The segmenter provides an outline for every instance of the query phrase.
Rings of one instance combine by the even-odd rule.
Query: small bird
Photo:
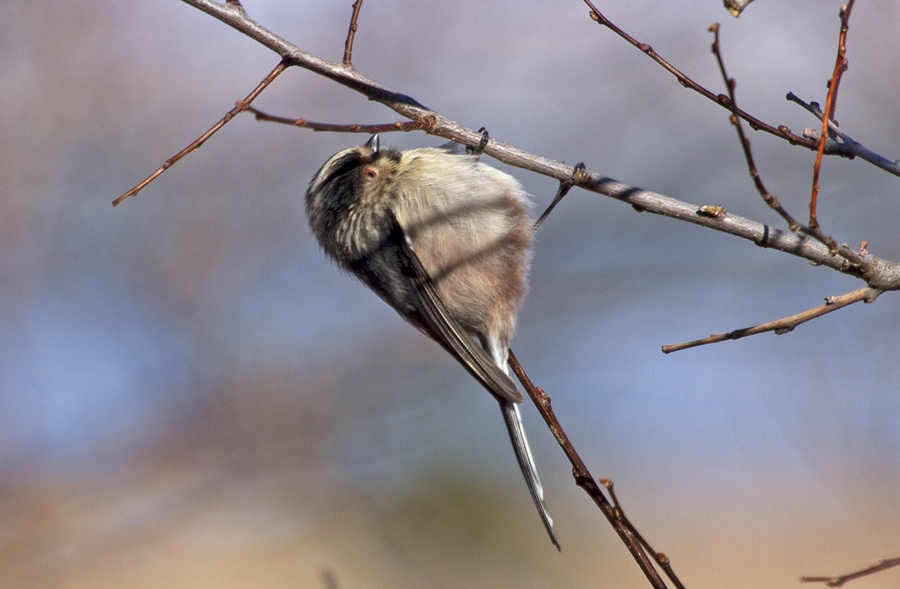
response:
[[[524,397],[507,373],[509,346],[516,327],[516,315],[526,293],[533,230],[529,212],[530,203],[520,184],[511,176],[479,161],[477,155],[455,153],[451,147],[404,150],[382,148],[377,134],[363,145],[346,149],[332,156],[315,175],[306,191],[306,211],[311,229],[321,247],[341,268],[357,277],[415,327],[439,344],[498,400],[520,467],[542,521],[554,545],[560,549],[552,521],[544,503],[542,487],[525,434],[517,405]]]

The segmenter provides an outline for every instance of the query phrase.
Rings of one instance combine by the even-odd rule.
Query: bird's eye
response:
[[[378,177],[378,170],[372,167],[371,167],[366,166],[364,170],[364,174],[367,178],[372,179],[374,179]]]

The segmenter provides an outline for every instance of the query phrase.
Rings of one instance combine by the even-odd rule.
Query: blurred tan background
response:
[[[382,588],[425,587],[644,587],[647,583],[592,504],[573,484],[566,461],[530,406],[525,417],[564,551],[553,551],[530,504],[494,402],[456,364],[370,293],[327,263],[306,227],[301,196],[314,171],[333,153],[366,137],[316,133],[239,118],[142,192],[114,209],[110,203],[216,121],[278,62],[275,55],[178,0],[143,3],[3,0],[0,11],[0,586],[28,588],[259,587]],[[555,409],[596,476],[612,477],[628,514],[657,549],[668,554],[688,587],[796,587],[798,575],[845,572],[900,551],[900,337],[896,296],[844,310],[779,338],[771,334],[665,356],[659,346],[782,317],[858,287],[851,279],[729,237],[635,211],[609,199],[574,190],[538,235],[531,290],[513,347],[536,382],[552,395]],[[474,129],[485,125],[497,139],[693,203],[710,204],[782,227],[753,191],[727,113],[681,87],[649,59],[592,22],[582,2],[368,2],[363,7],[353,61],[362,73]],[[789,91],[823,103],[836,49],[839,2],[760,0],[734,21],[717,0],[598,3],[611,19],[710,88],[721,91],[706,26],[721,20],[724,52],[744,110],[798,132],[818,123],[782,97]],[[883,0],[856,4],[849,37],[850,68],[841,87],[838,119],[850,135],[889,158],[899,157],[897,3]],[[819,218],[836,239],[899,260],[900,181],[861,162],[826,160]],[[397,116],[346,89],[297,69],[286,73],[255,104],[266,112],[332,122],[392,122]],[[340,61],[352,2],[244,1],[247,11],[264,26],[322,58]],[[757,161],[769,187],[797,216],[804,216],[814,155],[754,133]],[[515,171],[541,208],[556,190],[554,181]],[[400,147],[442,143],[421,133],[386,137]],[[899,570],[854,583],[857,588],[897,586]]]

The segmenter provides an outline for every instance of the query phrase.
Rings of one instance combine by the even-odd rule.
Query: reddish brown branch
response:
[[[839,296],[825,298],[825,304],[788,317],[746,328],[736,330],[726,333],[712,335],[706,338],[682,343],[662,346],[663,353],[669,353],[713,343],[730,340],[735,340],[762,333],[773,331],[778,335],[787,333],[804,323],[855,303],[862,301],[869,303],[875,300],[881,291],[868,287],[864,287],[855,291]]]
[[[667,561],[666,557],[657,554],[655,560],[647,554],[653,551],[625,516],[614,495],[612,502],[604,495],[596,479],[592,476],[581,457],[575,449],[552,409],[550,399],[546,392],[534,385],[511,350],[508,363],[530,397],[572,466],[575,483],[587,493],[603,513],[632,555],[647,578],[655,588],[662,589],[667,587],[653,563]],[[603,485],[612,492],[612,483],[604,478]],[[663,568],[670,574],[671,568],[666,564]],[[681,582],[676,582],[677,587],[681,587]],[[670,578],[677,579],[672,572]]]
[[[431,121],[427,118],[410,121],[398,121],[393,123],[375,124],[340,124],[309,121],[302,118],[294,119],[267,114],[252,107],[247,107],[247,111],[255,115],[256,120],[276,123],[311,129],[318,132],[368,133],[372,134],[376,133],[395,132],[400,131],[404,132],[428,129]]]
[[[345,45],[343,60],[343,66],[352,67],[352,53],[354,38],[358,28],[357,22],[363,0],[356,0],[353,5],[351,19]]]
[[[839,587],[850,581],[900,565],[900,558],[878,560],[868,567],[861,570],[838,576],[804,576],[799,578],[800,582],[821,582],[831,587]]]
[[[822,130],[817,143],[817,153],[814,166],[812,190],[809,208],[810,213],[808,226],[814,230],[819,228],[817,217],[817,201],[819,189],[819,175],[826,142],[829,132],[829,121],[833,120],[836,110],[838,90],[843,73],[848,67],[846,56],[846,40],[849,27],[849,19],[855,0],[849,0],[848,4],[841,9],[840,14],[841,25],[839,36],[839,45],[833,74],[829,83],[822,125]]]
[[[238,100],[235,107],[228,112],[217,123],[177,154],[165,161],[163,165],[130,190],[117,198],[112,203],[114,207],[129,197],[135,196],[147,185],[184,157],[196,150],[221,128],[237,115],[249,109],[252,102],[269,84],[289,66],[289,62],[283,59],[263,80],[255,89],[242,100]],[[240,4],[236,2],[231,3],[240,8]]]

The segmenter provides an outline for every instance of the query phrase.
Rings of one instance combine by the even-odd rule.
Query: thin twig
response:
[[[237,102],[235,107],[228,112],[219,121],[203,134],[174,156],[165,161],[162,166],[130,190],[117,198],[112,202],[113,206],[132,196],[136,196],[141,190],[185,156],[195,151],[213,135],[233,118],[250,107],[250,103],[280,74],[290,65],[284,58],[247,97]],[[241,8],[239,3],[232,2],[237,8]]]
[[[605,478],[599,481],[607,490],[610,496],[612,504],[617,513],[617,517],[625,523],[634,533],[638,541],[648,553],[655,555],[656,564],[662,569],[673,583],[677,589],[685,589],[684,585],[677,576],[671,566],[671,561],[664,553],[655,551],[645,538],[634,526],[630,521],[624,511],[624,509],[615,492],[613,481]]]
[[[343,65],[352,68],[352,53],[354,38],[358,28],[357,22],[363,0],[356,0],[352,7],[352,14],[345,45],[343,60]]]
[[[819,104],[815,102],[806,103],[792,92],[788,92],[786,99],[799,105],[822,121],[828,120],[829,133],[826,139],[825,153],[830,153],[839,146],[848,151],[850,158],[858,157],[887,172],[896,176],[900,176],[900,161],[890,160],[866,147],[843,132],[834,120],[825,119],[823,112],[819,109]],[[804,130],[803,136],[814,140],[818,142],[821,137],[820,133],[811,129]],[[833,137],[837,137],[841,142],[836,141]]]
[[[654,51],[650,45],[636,40],[614,24],[595,7],[590,0],[583,0],[590,9],[590,16],[592,20],[606,27],[648,56],[674,76],[683,87],[691,89],[708,99],[726,108],[730,108],[728,97],[720,94],[716,94],[697,83],[685,74],[676,68]],[[777,126],[770,125],[742,110],[738,109],[738,116],[746,121],[753,130],[766,132],[787,141],[793,145],[799,145],[814,151],[819,142],[793,133],[788,127],[783,125]],[[845,157],[853,157],[851,152],[839,144],[832,144],[833,151],[829,150],[827,154]]]
[[[577,485],[588,494],[603,513],[628,549],[647,578],[656,589],[663,589],[667,587],[641,542],[639,535],[628,520],[624,518],[618,505],[613,505],[602,492],[601,487],[589,471],[584,462],[572,444],[552,410],[550,397],[543,390],[533,384],[514,354],[510,350],[508,363],[532,400],[539,412],[573,467],[573,476]]]
[[[583,0],[591,8],[590,17],[596,22],[606,27],[644,53],[673,75],[683,87],[693,90],[708,99],[726,108],[730,107],[727,97],[723,95],[717,95],[695,82],[656,53],[649,44],[639,42],[619,28],[595,8],[589,0]],[[826,142],[824,153],[851,159],[857,157],[895,176],[900,176],[900,162],[893,162],[865,148],[861,144],[854,142],[843,143],[830,140]],[[787,141],[792,145],[798,145],[816,152],[819,144],[818,138],[795,134],[785,125],[774,126],[766,123],[742,110],[738,110],[738,115],[747,122],[753,130],[765,132]]]
[[[848,4],[841,9],[840,14],[841,27],[840,27],[838,52],[832,77],[829,83],[821,132],[818,142],[816,159],[814,165],[812,191],[809,207],[810,212],[808,226],[814,230],[820,229],[817,217],[817,201],[819,189],[819,177],[823,154],[825,149],[826,140],[829,134],[829,121],[834,119],[837,103],[838,89],[843,73],[848,69],[848,63],[846,59],[846,40],[849,27],[849,19],[855,0],[849,0]]]
[[[256,120],[261,121],[272,122],[310,129],[317,132],[367,133],[371,134],[402,131],[407,132],[427,129],[430,125],[427,120],[399,121],[393,123],[377,124],[340,124],[309,121],[301,118],[295,119],[267,114],[253,107],[248,107],[246,111],[255,115]]]
[[[787,333],[804,323],[860,301],[868,303],[872,302],[880,295],[882,291],[868,287],[864,287],[844,295],[825,298],[825,304],[788,317],[760,324],[752,327],[735,330],[727,333],[715,334],[705,338],[682,343],[662,346],[662,351],[666,354],[703,345],[738,339],[762,333],[773,331],[778,335]]]
[[[803,228],[781,205],[779,199],[767,191],[756,167],[749,141],[745,136],[741,122],[735,96],[736,83],[734,79],[728,77],[721,51],[719,40],[719,23],[714,23],[708,28],[714,35],[714,41],[711,49],[716,59],[721,74],[729,94],[729,100],[731,112],[730,121],[737,131],[741,145],[751,177],[758,192],[768,206],[777,212],[787,223],[790,230],[796,232]]]
[[[799,578],[800,582],[821,582],[831,587],[839,587],[850,581],[900,565],[900,558],[893,558],[891,559],[882,559],[875,562],[871,565],[861,570],[838,576],[805,576]]]
[[[568,179],[560,182],[558,190],[551,203],[545,210],[534,224],[532,228],[532,232],[536,231],[556,206],[566,195],[574,187],[589,178],[586,168],[583,162],[576,164],[572,176]]]
[[[713,23],[708,30],[714,34],[712,50],[727,88],[732,111],[730,121],[736,128],[749,170],[750,175],[757,190],[765,202],[787,222],[791,231],[809,235],[816,239],[828,247],[829,251],[846,259],[852,265],[858,265],[864,262],[862,258],[847,246],[839,246],[833,238],[824,234],[818,226],[814,227],[802,225],[782,207],[779,200],[768,192],[755,165],[749,140],[745,136],[738,112],[735,95],[736,84],[734,79],[728,77],[721,52],[718,23]]]

